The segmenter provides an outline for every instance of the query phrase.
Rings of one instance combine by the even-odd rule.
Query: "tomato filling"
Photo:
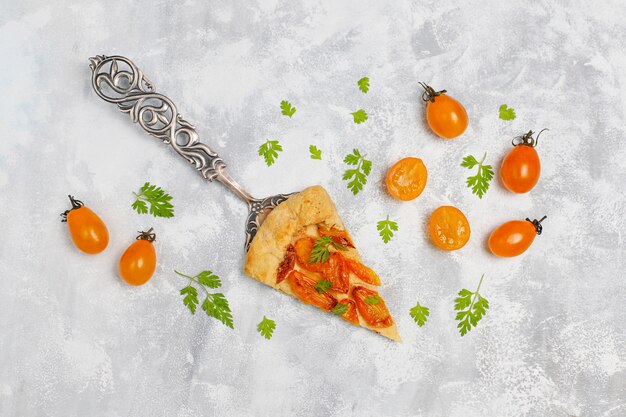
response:
[[[359,314],[369,326],[377,328],[385,328],[390,326],[393,324],[393,320],[387,308],[383,299],[379,296],[377,292],[361,286],[358,286],[353,289],[352,294]]]
[[[335,242],[342,245],[353,248],[355,247],[349,236],[346,231],[338,229],[334,227],[328,228],[318,227],[318,233],[322,236],[328,236],[332,237]]]
[[[295,242],[295,257],[302,268],[309,271],[321,274],[324,279],[330,280],[333,284],[331,289],[343,293],[347,293],[349,286],[349,270],[343,257],[338,253],[332,252],[326,262],[320,263],[309,263],[311,253],[316,239],[309,237],[304,237]]]
[[[346,298],[339,301],[339,303],[348,305],[348,309],[341,317],[345,320],[353,324],[358,325],[360,324],[359,321],[355,303],[353,301]]]
[[[321,264],[321,271],[320,271],[324,278],[329,280],[333,283],[331,289],[343,293],[347,293],[349,286],[349,271],[343,257],[336,253],[332,253],[329,258],[329,260]]]
[[[320,293],[315,289],[316,281],[297,271],[293,270],[287,277],[287,281],[294,292],[300,300],[305,303],[314,305],[321,309],[328,311],[332,309],[337,304],[337,300],[331,295],[328,292]]]
[[[278,284],[284,280],[288,274],[294,267],[296,258],[296,254],[294,246],[290,244],[287,248],[286,252],[283,259],[279,265],[277,272],[276,284]]]
[[[296,258],[298,262],[303,268],[313,272],[321,272],[321,263],[309,263],[312,251],[315,243],[315,239],[311,237],[304,237],[299,239],[295,243],[295,250]]]
[[[363,264],[355,260],[350,258],[344,257],[345,262],[347,266],[358,278],[367,283],[378,286],[381,285],[380,279],[376,273],[371,269]]]

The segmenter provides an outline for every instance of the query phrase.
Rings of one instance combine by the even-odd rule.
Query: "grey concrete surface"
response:
[[[626,416],[625,247],[626,4],[621,1],[416,2],[270,1],[5,1],[0,14],[0,175],[0,415],[5,416],[499,416]],[[310,184],[322,184],[334,198],[367,263],[383,276],[383,292],[405,342],[396,344],[303,305],[243,275],[243,222],[247,208],[219,184],[208,184],[166,146],[149,137],[91,91],[88,58],[96,54],[123,54],[133,59],[160,90],[173,98],[204,140],[224,157],[232,174],[256,196],[298,190]],[[496,169],[516,134],[548,127],[537,149],[544,165],[539,185],[528,195],[512,195],[495,179],[483,200],[471,194],[464,184],[469,172],[458,165],[466,154],[486,155]],[[189,315],[178,292],[185,284],[172,270],[193,273],[210,268],[220,276],[234,315],[234,331],[201,314]],[[79,197],[106,220],[112,238],[108,249],[100,255],[88,256],[75,250],[59,217],[69,193]],[[452,142],[436,138],[425,123],[418,81],[443,89],[466,105],[471,120],[467,133]],[[153,226],[157,233],[158,269],[153,279],[144,287],[130,288],[117,277],[116,261],[138,231]],[[488,235],[501,221],[547,215],[544,232],[525,255],[512,259],[495,259],[484,247]],[[425,228],[430,212],[443,203],[460,207],[471,221],[472,237],[465,249],[444,254],[430,244]],[[388,196],[383,185],[384,172],[398,159],[410,155],[422,158],[430,171],[427,188],[417,200],[401,204]],[[461,339],[455,327],[453,301],[460,288],[473,289],[484,272],[483,293],[492,307],[477,328]],[[174,196],[176,216],[170,220],[140,216],[131,210],[132,193],[146,181],[161,185]],[[352,196],[341,177],[346,167],[342,160],[354,147],[368,155],[374,166],[362,194]],[[284,149],[274,167],[266,167],[256,150],[268,137],[280,140]],[[378,236],[375,223],[388,215],[400,225],[396,236],[386,246]],[[407,312],[418,301],[432,310],[428,323],[419,329]],[[255,332],[263,314],[276,320],[275,336],[268,342]],[[298,110],[292,119],[280,115],[279,102],[287,98]],[[499,120],[498,107],[505,103],[517,110],[516,120]],[[362,107],[370,114],[367,123],[354,125],[349,114]],[[371,79],[371,92],[362,95],[355,82],[365,75]],[[324,150],[322,162],[308,159],[310,143]]]

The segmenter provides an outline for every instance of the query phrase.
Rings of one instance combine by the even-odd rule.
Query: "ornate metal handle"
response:
[[[168,144],[180,155],[196,167],[204,178],[211,182],[216,179],[224,184],[239,196],[250,204],[254,199],[226,173],[226,165],[222,159],[206,145],[200,142],[195,127],[185,120],[178,111],[172,100],[156,91],[156,87],[147,79],[139,68],[130,59],[120,56],[109,56],[100,55],[90,58],[92,73],[92,85],[96,93],[105,101],[116,104],[121,111],[129,114],[134,122],[139,124],[146,132]]]

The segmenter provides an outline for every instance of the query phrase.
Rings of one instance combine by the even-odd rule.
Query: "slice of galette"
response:
[[[292,196],[271,211],[257,232],[248,252],[245,268],[246,274],[305,303],[313,305],[326,312],[334,313],[352,324],[364,327],[391,339],[401,341],[393,319],[377,287],[382,283],[375,272],[363,264],[351,238],[339,216],[334,204],[325,190],[320,186],[314,186]]]

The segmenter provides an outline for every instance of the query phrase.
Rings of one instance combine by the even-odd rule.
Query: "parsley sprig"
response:
[[[155,217],[159,217],[170,218],[174,216],[174,208],[171,203],[172,197],[161,188],[147,182],[142,186],[139,194],[132,192],[136,197],[136,201],[132,204],[132,208],[140,214],[144,214],[148,213],[148,204],[150,205],[149,212]]]
[[[333,245],[332,246],[337,249],[345,251],[349,249],[345,246],[336,242],[331,236],[323,236],[316,239],[315,243],[310,256],[309,264],[316,263],[324,263],[329,259],[330,255],[329,246]]]
[[[330,312],[339,316],[343,316],[348,310],[349,308],[348,304],[344,303],[337,303],[335,307],[334,308],[330,310]]]
[[[386,245],[390,241],[394,234],[393,231],[398,231],[398,227],[397,223],[389,219],[389,215],[385,220],[382,220],[377,223],[377,229],[379,232],[379,234]]]
[[[193,277],[179,272],[175,270],[174,272],[180,276],[189,280],[189,285],[180,290],[180,294],[184,296],[183,303],[193,315],[199,303],[198,292],[194,283],[204,290],[206,297],[200,308],[209,316],[215,318],[231,329],[234,328],[232,314],[227,300],[223,293],[210,293],[207,288],[215,289],[221,287],[221,279],[210,271],[203,271]]]
[[[455,299],[455,310],[458,311],[455,319],[460,322],[457,326],[462,337],[473,327],[476,327],[478,323],[486,313],[486,311],[489,307],[488,300],[481,296],[479,292],[483,281],[484,275],[483,273],[480,280],[477,288],[475,292],[472,292],[466,289],[463,289],[458,293],[459,297]]]
[[[316,284],[314,287],[318,293],[322,294],[330,290],[332,286],[333,282],[327,279],[320,279]]]
[[[353,169],[349,169],[344,172],[343,179],[346,180],[352,180],[348,182],[348,187],[352,192],[355,195],[359,193],[367,182],[367,176],[371,173],[372,161],[365,159],[366,155],[361,155],[358,149],[353,149],[353,153],[348,155],[344,159],[344,163],[345,163],[351,166],[357,166]]]
[[[309,147],[310,157],[311,159],[320,160],[322,159],[322,150],[318,149],[315,145],[310,145]]]
[[[364,77],[359,80],[358,81],[357,83],[361,92],[362,92],[365,94],[369,91],[370,81],[368,77]]]
[[[263,157],[268,167],[274,164],[274,163],[278,157],[278,153],[284,151],[278,140],[269,140],[269,139],[259,147],[258,154]]]
[[[368,116],[365,110],[361,109],[360,109],[350,114],[353,116],[354,122],[354,123],[359,124],[360,124],[368,120]]]
[[[505,120],[512,120],[516,118],[516,114],[514,109],[506,106],[508,105],[506,104],[502,104],[499,108],[499,115],[500,119]]]
[[[420,305],[419,301],[414,307],[410,309],[410,316],[412,317],[419,327],[422,327],[426,322],[429,315],[429,308],[421,305]]]
[[[477,175],[468,177],[466,181],[468,187],[472,187],[472,192],[482,199],[483,196],[489,188],[489,183],[495,174],[491,165],[484,164],[485,159],[487,154],[485,153],[481,161],[479,163],[474,156],[470,155],[465,157],[460,166],[471,169],[478,165]]]
[[[273,333],[276,327],[275,321],[264,316],[262,321],[258,324],[257,329],[258,332],[264,337],[269,340],[273,335]]]
[[[364,302],[369,305],[375,305],[379,304],[381,300],[380,296],[376,295],[371,295],[373,296],[369,296],[364,299]]]
[[[283,100],[280,105],[282,114],[291,118],[295,113],[296,112],[296,108],[292,106],[290,102]]]

